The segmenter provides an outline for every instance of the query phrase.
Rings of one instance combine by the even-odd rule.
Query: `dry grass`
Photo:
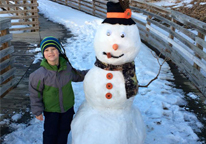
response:
[[[194,0],[189,4],[191,4],[194,6],[190,8],[186,6],[188,5],[185,2],[184,6],[179,7],[175,8],[172,8],[176,5],[171,6],[167,6],[174,10],[178,11],[189,16],[197,19],[206,23],[206,4],[204,5],[200,5],[201,2],[206,2],[206,0]],[[163,1],[161,0],[146,0],[146,2],[152,2],[150,3],[154,2]],[[176,0],[175,4],[176,3],[177,4],[183,1],[181,0]]]
[[[185,6],[180,7],[176,8],[172,8],[172,9],[180,12],[192,17],[197,19],[206,23],[206,5],[200,5],[201,2],[206,2],[206,0],[193,0],[190,4],[194,5],[192,6],[194,7],[189,8]]]

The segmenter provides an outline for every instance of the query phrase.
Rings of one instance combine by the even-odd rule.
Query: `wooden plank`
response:
[[[205,37],[202,33],[198,32],[198,37],[204,39],[205,39]],[[204,52],[203,49],[203,47],[197,43],[196,42],[196,46],[203,52]],[[194,62],[194,67],[199,70],[200,70],[200,67],[195,63]],[[196,53],[195,52],[195,56],[199,58],[200,59],[202,59],[201,56]]]
[[[13,7],[15,8],[10,8],[9,10],[5,8],[7,10],[5,11],[0,11],[0,14],[6,14],[13,13],[11,14],[15,13],[17,15],[24,13],[23,11],[27,11],[25,12],[30,13],[33,11],[30,7],[27,7],[27,10],[24,10],[23,7]],[[38,10],[35,10],[35,12],[38,12]]]
[[[11,19],[9,18],[1,18],[0,16],[0,23],[1,27],[0,25],[0,31],[7,29],[11,27]]]
[[[22,13],[26,13],[39,12],[36,10],[31,10],[33,9],[29,10],[14,10],[4,11],[0,11],[0,14],[4,14],[15,13],[21,14]]]
[[[179,69],[185,73],[189,76],[191,81],[195,83],[195,84],[198,88],[202,88],[199,86],[203,86],[203,84],[205,88],[206,84],[206,78],[196,69],[187,61],[185,60],[183,56],[182,56],[175,50],[171,48],[170,49],[171,52],[169,54],[168,52],[164,50],[164,46],[165,45],[167,45],[167,42],[163,42],[161,37],[153,36],[157,39],[151,38],[153,37],[149,38],[149,44],[151,44],[161,52],[162,52],[163,55],[170,58],[177,66],[178,64]],[[151,37],[151,32],[150,35]],[[165,44],[163,45],[161,44]]]
[[[78,5],[75,3],[70,2],[72,1],[68,1],[67,5],[71,6],[70,7],[78,9]]]
[[[14,52],[14,47],[12,46],[9,47],[4,49],[0,51],[0,59],[1,59],[6,56]]]
[[[60,0],[55,1],[57,2],[64,5],[66,3]]]
[[[13,57],[12,59],[7,59],[4,61],[0,63],[0,71],[1,71],[7,67],[11,65],[13,65],[14,61]]]
[[[80,3],[83,4],[88,5],[92,5],[92,2],[91,1],[81,0],[80,1]]]
[[[95,13],[95,16],[102,18],[106,18],[104,17],[107,16],[101,13]]]
[[[98,10],[100,9],[95,9],[95,12],[99,12],[102,13],[102,16],[104,13],[106,18],[106,11]]]
[[[27,4],[2,4],[4,5],[0,4],[0,7],[10,7],[8,8],[15,7],[27,7],[25,6],[32,7],[36,7],[39,5],[37,4],[33,3],[35,4],[25,3]]]
[[[96,3],[98,5],[102,5],[100,4],[105,5],[107,4],[107,1],[94,0],[96,6]]]
[[[74,4],[78,5],[78,1],[76,0],[69,0],[70,4],[72,2]]]
[[[202,46],[202,47],[206,48],[206,41],[205,41],[202,39],[198,37],[196,37],[195,40],[195,42]]]
[[[34,24],[38,25],[40,23],[37,21],[32,22],[34,21],[28,21],[26,22],[15,22],[11,24],[14,25],[30,25]]]
[[[146,27],[146,23],[145,26],[139,23],[136,23],[136,24],[138,28],[139,29],[140,29],[146,33],[147,33]]]
[[[147,37],[145,32],[140,29],[139,28],[139,32],[141,40],[147,41]]]
[[[190,53],[181,46],[174,41],[158,31],[151,27],[152,26],[146,25],[147,29],[148,28],[161,37],[170,43],[177,49],[180,51],[191,60],[197,64],[205,71],[206,71],[206,65],[199,59]]]
[[[149,42],[153,40],[154,40],[155,43],[156,41],[155,45],[157,42],[157,47],[158,45],[160,46],[156,48],[159,48],[161,45],[162,47],[161,52],[165,52],[163,51],[170,53],[173,49],[168,43],[168,42],[163,39],[159,36],[158,36],[154,33],[152,31],[148,34],[149,36],[148,40],[149,38],[148,42],[149,40]]]
[[[151,12],[149,12],[145,10],[140,9],[140,8],[133,7],[130,9],[135,10],[136,10],[148,15],[149,15],[158,19],[166,23],[171,26],[172,26],[176,29],[182,32],[189,37],[194,40],[195,40],[195,37],[198,36],[193,33],[184,28],[185,27],[180,26],[177,24],[173,22],[172,22],[169,20],[165,18],[158,15],[154,14]]]
[[[206,84],[206,80],[204,76],[195,68],[188,62],[183,58],[179,57],[181,55],[178,53],[174,53],[172,58],[171,58],[183,73],[185,73],[189,79],[190,80],[194,83],[196,87],[198,87],[200,91],[204,94],[206,94],[205,92],[206,88],[205,90]],[[179,60],[176,59],[178,58]]]
[[[22,15],[14,16],[7,17],[5,18],[18,19],[25,19],[34,18],[38,18],[38,14],[30,16],[20,16]]]
[[[175,19],[188,26],[192,26],[194,28],[199,32],[205,35],[206,35],[206,23],[205,23],[194,18],[188,16],[176,11],[171,11],[171,15],[172,13],[171,17]]]
[[[1,85],[0,86],[0,96],[1,96],[8,90],[16,85],[17,83],[16,79],[13,78],[13,79],[5,84]]]
[[[81,10],[87,13],[93,14],[93,11],[90,9],[86,7],[83,7],[82,5]]]
[[[13,68],[8,71],[0,75],[0,84],[1,84],[7,80],[9,78],[13,76],[16,69],[17,68]]]
[[[107,8],[99,5],[95,5],[95,9],[104,10],[105,10],[106,12]]]
[[[7,34],[3,36],[0,36],[0,45],[11,40],[12,40],[13,36],[12,34]]]
[[[29,30],[39,30],[39,27],[26,27],[24,28],[11,28],[10,31],[16,31]]]
[[[11,19],[3,17],[0,17],[0,23],[8,23],[12,20]]]
[[[137,24],[143,26],[146,30],[146,23],[143,22],[137,19],[133,19],[136,23]]]
[[[3,2],[12,2],[10,1],[14,2],[12,1],[20,2],[23,0],[0,0]]]
[[[206,60],[206,53],[205,53],[196,46],[194,45],[189,41],[185,38],[169,28],[163,25],[162,25],[156,21],[149,19],[147,20],[154,24],[166,31],[168,32],[173,36],[174,36],[189,48],[199,55],[200,57]]]
[[[82,8],[82,6],[84,6],[90,9],[90,12],[92,8],[93,10],[93,6],[87,5],[89,4],[80,3]]]

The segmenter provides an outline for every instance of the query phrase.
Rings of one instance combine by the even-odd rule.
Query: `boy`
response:
[[[83,81],[85,75],[87,71],[78,71],[74,69],[68,61],[68,59],[62,51],[63,48],[60,43],[56,38],[50,36],[43,39],[40,45],[42,54],[43,54],[44,58],[41,63],[41,67],[31,74],[29,78],[29,86],[31,106],[31,112],[35,115],[37,119],[43,121],[43,113],[45,117],[43,137],[43,144],[67,144],[67,137],[70,131],[70,126],[73,116],[74,112],[73,108],[74,102],[74,94],[73,89],[71,83],[72,81],[77,82]]]

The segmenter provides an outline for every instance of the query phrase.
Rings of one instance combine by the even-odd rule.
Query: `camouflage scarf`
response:
[[[125,82],[125,86],[127,99],[129,99],[131,97],[136,95],[138,91],[138,81],[136,77],[135,70],[135,66],[134,61],[132,62],[121,65],[117,65],[107,64],[102,62],[96,58],[95,66],[96,66],[100,68],[105,70],[116,71],[121,71],[124,77]]]

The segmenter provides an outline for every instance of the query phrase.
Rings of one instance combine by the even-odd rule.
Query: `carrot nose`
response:
[[[113,44],[113,46],[112,46],[114,50],[117,50],[118,48],[118,44]]]

